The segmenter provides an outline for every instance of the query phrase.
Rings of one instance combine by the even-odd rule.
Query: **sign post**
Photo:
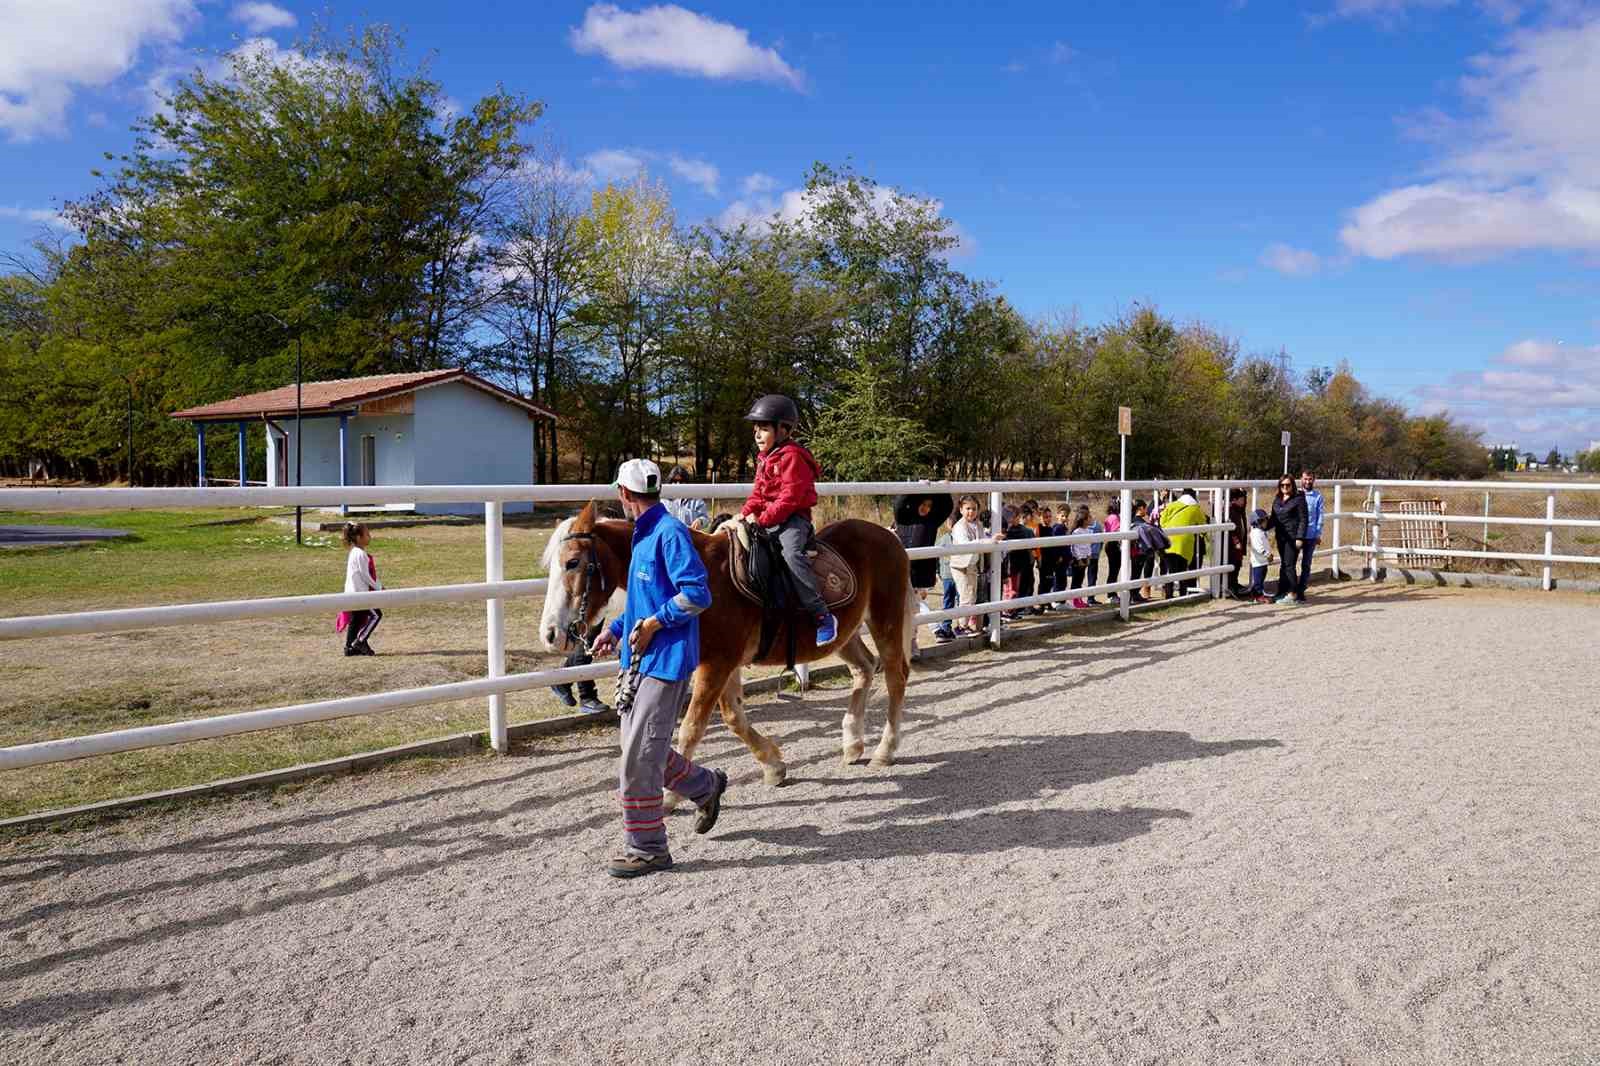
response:
[[[1289,472],[1289,451],[1291,440],[1291,435],[1290,431],[1284,430],[1281,435],[1281,443],[1284,450],[1283,473],[1286,476]]]
[[[1132,431],[1132,415],[1131,408],[1126,406],[1118,406],[1118,432],[1120,440],[1120,458],[1119,481],[1126,481],[1126,440]]]

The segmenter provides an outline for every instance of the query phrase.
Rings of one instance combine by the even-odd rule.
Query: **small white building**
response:
[[[554,412],[460,369],[302,383],[299,409],[304,441],[299,484],[311,485],[382,486],[508,484],[533,484],[536,468],[535,420],[557,420]],[[238,477],[226,483],[246,484],[247,433],[259,423],[266,433],[266,486],[296,485],[296,386],[289,386],[175,412],[172,417],[196,423],[201,486],[206,485],[207,430],[232,430],[237,442]],[[415,508],[420,513],[482,514],[483,504],[467,500],[454,503],[418,503]],[[531,504],[506,503],[506,512],[531,510]]]

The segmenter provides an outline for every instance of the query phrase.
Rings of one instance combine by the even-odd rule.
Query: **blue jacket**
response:
[[[1306,529],[1304,540],[1320,540],[1323,531],[1324,499],[1320,492],[1314,489],[1304,493],[1306,501]]]
[[[641,667],[641,674],[669,682],[688,678],[699,664],[699,614],[711,604],[707,573],[687,528],[657,503],[635,521],[624,615],[611,623],[610,632],[619,640],[619,661],[625,670],[632,659],[627,637],[639,621],[654,615],[662,626],[647,649]]]

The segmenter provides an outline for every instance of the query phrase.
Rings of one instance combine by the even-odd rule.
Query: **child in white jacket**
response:
[[[1258,508],[1254,511],[1248,537],[1251,583],[1245,598],[1255,602],[1269,602],[1264,590],[1264,584],[1271,560],[1271,543],[1266,527],[1269,517],[1266,511]]]
[[[340,535],[348,549],[344,593],[355,593],[381,590],[383,586],[377,577],[375,562],[366,550],[371,540],[370,530],[362,523],[346,522]],[[382,619],[382,611],[376,608],[362,610],[341,612],[336,622],[336,630],[345,632],[345,656],[376,655],[367,641]]]
[[[975,552],[948,556],[958,595],[959,605],[964,607],[976,605],[978,598],[978,578],[981,554]],[[979,509],[976,499],[966,495],[960,501],[958,513],[952,524],[951,537],[952,544],[968,544],[985,539],[985,532],[978,520]],[[978,616],[970,616],[960,620],[955,628],[958,633],[981,633],[981,622]]]

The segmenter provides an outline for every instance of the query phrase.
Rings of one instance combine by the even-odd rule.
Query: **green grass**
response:
[[[0,524],[56,524],[129,530],[130,538],[84,546],[0,551],[0,585],[7,593],[0,615],[33,613],[42,602],[49,611],[342,591],[344,548],[336,533],[306,530],[300,546],[281,512],[241,509],[234,511],[101,512],[66,514],[0,513]],[[371,548],[386,585],[436,584],[483,580],[483,529],[482,525],[401,527],[374,530]],[[537,561],[547,530],[511,525],[507,531],[506,575],[509,580],[541,576]]]
[[[381,654],[372,659],[344,659],[330,617],[310,616],[8,642],[0,650],[0,746],[329,698],[476,678],[485,675],[485,609],[480,602],[391,610],[374,640]],[[243,510],[45,514],[0,513],[0,524],[97,526],[130,530],[129,539],[69,548],[0,551],[0,617],[342,591],[345,549],[334,534],[308,531],[302,546],[272,512]],[[482,699],[0,773],[0,817],[156,791],[381,748],[486,726]],[[484,527],[480,524],[374,529],[371,549],[387,587],[479,581],[484,577]],[[535,640],[539,599],[507,600],[508,671],[523,671],[559,665]],[[538,559],[554,519],[547,517],[506,527],[505,571],[510,579],[540,576]],[[564,709],[546,690],[508,697],[511,721],[544,717]]]

